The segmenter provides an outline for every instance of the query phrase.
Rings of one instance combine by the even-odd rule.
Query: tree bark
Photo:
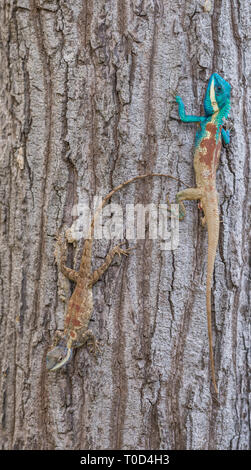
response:
[[[1,352],[0,357],[1,419],[0,444],[3,449],[246,449],[249,445],[248,386],[249,345],[248,222],[249,161],[248,80],[250,56],[248,36],[249,1],[121,0],[2,0],[0,8],[0,35],[1,69],[0,80],[1,120],[0,165],[0,327]],[[223,148],[217,178],[221,219],[219,247],[216,260],[212,296],[214,347],[219,403],[213,399],[209,360],[205,296],[207,248],[207,233],[200,225],[200,215],[194,202],[186,202],[187,216],[179,228],[179,247],[172,251],[160,250],[160,239],[129,240],[128,246],[135,248],[127,259],[116,260],[94,288],[94,309],[91,327],[102,344],[97,362],[83,346],[66,367],[55,373],[48,373],[45,367],[45,358],[56,329],[62,330],[67,301],[73,286],[64,280],[55,262],[55,235],[71,226],[74,220],[72,209],[77,204],[92,204],[95,195],[105,195],[116,185],[133,176],[149,172],[169,173],[180,178],[190,186],[194,185],[193,154],[195,126],[182,124],[178,117],[174,94],[182,95],[189,114],[201,114],[206,85],[211,72],[217,72],[232,84],[231,144]],[[172,201],[182,185],[173,181],[155,178],[135,183],[114,196],[113,202],[121,204],[124,211],[127,204],[165,203],[167,193]],[[95,241],[93,252],[93,268],[100,266],[108,251],[117,242],[102,239]],[[69,246],[68,265],[78,268],[83,242]]]

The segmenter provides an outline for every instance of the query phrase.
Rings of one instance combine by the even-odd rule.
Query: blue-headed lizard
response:
[[[207,225],[208,235],[208,256],[206,290],[206,299],[209,345],[209,349],[212,377],[215,393],[219,394],[216,383],[212,339],[211,308],[211,286],[219,234],[219,223],[218,194],[216,188],[216,172],[219,162],[222,139],[227,145],[230,141],[229,132],[223,129],[223,120],[227,118],[231,109],[230,102],[230,97],[231,85],[215,72],[210,77],[206,92],[204,103],[205,116],[190,116],[186,115],[184,105],[182,99],[178,96],[175,97],[178,104],[179,116],[183,122],[194,122],[199,123],[199,129],[196,134],[194,160],[194,166],[196,178],[196,188],[189,188],[179,192],[176,196],[177,201],[180,205],[179,219],[183,219],[185,215],[185,209],[182,201],[187,200],[199,200],[199,208],[203,210],[202,225]]]

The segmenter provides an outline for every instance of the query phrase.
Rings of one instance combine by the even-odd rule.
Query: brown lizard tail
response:
[[[143,179],[149,177],[166,177],[175,180],[179,182],[187,187],[189,187],[188,185],[178,178],[175,177],[171,175],[159,173],[150,173],[148,174],[138,175],[122,183],[113,189],[106,195],[97,209],[91,222],[89,234],[88,238],[91,239],[93,238],[94,229],[95,221],[98,216],[99,213],[108,201],[113,195],[115,193],[123,188],[127,185],[138,180]]]
[[[215,372],[213,349],[212,334],[211,307],[211,287],[215,260],[218,243],[219,233],[219,217],[218,206],[217,193],[215,196],[211,195],[204,208],[207,223],[208,235],[208,260],[207,269],[206,292],[207,322],[208,324],[209,350],[213,385],[216,393],[218,396],[218,391],[216,383]]]
[[[86,260],[89,260],[89,265],[91,262],[91,253],[94,234],[94,230],[95,222],[100,212],[107,202],[115,193],[123,188],[127,185],[138,180],[143,179],[149,177],[156,177],[154,176],[162,177],[166,177],[177,181],[188,187],[188,185],[181,180],[171,175],[164,174],[158,173],[150,173],[148,174],[138,175],[122,183],[109,192],[104,198],[101,203],[97,208],[91,222],[89,232],[84,245],[81,263],[81,265],[86,267],[83,269],[87,269]]]

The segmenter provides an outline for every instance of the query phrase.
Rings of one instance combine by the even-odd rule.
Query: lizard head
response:
[[[72,348],[68,347],[65,341],[61,340],[59,345],[55,346],[55,347],[48,351],[46,358],[46,368],[51,371],[54,371],[60,368],[64,365],[71,359],[72,355]]]
[[[226,81],[217,73],[213,73],[210,78],[207,89],[205,98],[204,103],[205,115],[209,116],[220,110],[226,106],[226,113],[228,114],[230,107],[230,96],[231,88],[230,84]]]

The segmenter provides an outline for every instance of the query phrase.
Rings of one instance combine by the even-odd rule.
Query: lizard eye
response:
[[[219,86],[216,86],[216,91],[220,92],[221,90],[222,92],[222,88],[219,84]]]

